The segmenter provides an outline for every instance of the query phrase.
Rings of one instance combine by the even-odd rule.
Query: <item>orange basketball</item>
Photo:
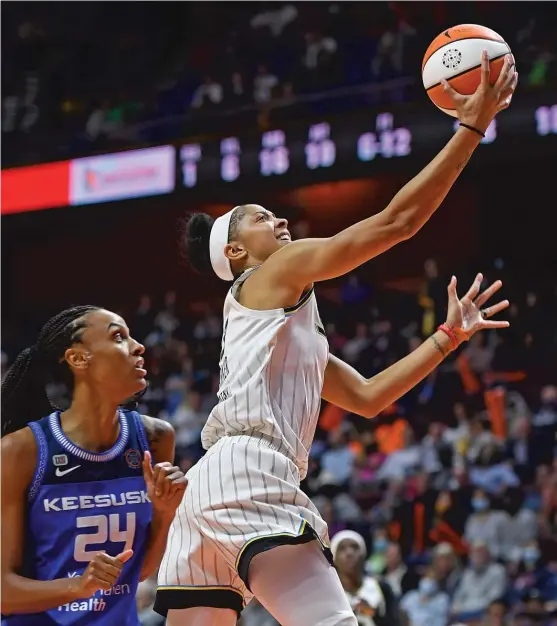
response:
[[[474,93],[480,83],[481,77],[481,57],[483,49],[487,50],[490,63],[490,80],[493,84],[499,75],[506,55],[511,52],[509,46],[499,34],[492,30],[483,26],[471,24],[465,24],[449,28],[437,36],[430,45],[425,53],[422,65],[422,80],[429,97],[438,108],[456,118],[456,113],[449,95],[444,90],[440,80],[446,79],[455,90],[462,94],[468,95]]]

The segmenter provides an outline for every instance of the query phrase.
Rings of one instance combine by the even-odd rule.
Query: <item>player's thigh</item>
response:
[[[317,541],[312,541],[301,545],[282,545],[256,555],[251,561],[248,575],[250,589],[257,599],[282,626],[357,626],[357,622],[335,569],[327,561]]]
[[[235,626],[237,622],[237,616],[236,612],[229,609],[221,609],[206,607],[195,607],[186,609],[172,609],[168,611],[166,626]]]

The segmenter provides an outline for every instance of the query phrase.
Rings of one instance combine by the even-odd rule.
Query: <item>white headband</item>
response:
[[[364,540],[362,536],[358,533],[352,530],[343,530],[334,535],[331,541],[330,548],[331,552],[333,556],[333,560],[336,559],[336,554],[341,542],[345,540],[351,540],[357,543],[363,555],[367,555],[367,548]]]
[[[228,243],[229,228],[232,215],[237,207],[233,207],[230,211],[216,219],[212,227],[209,240],[210,258],[213,269],[218,277],[226,281],[233,281],[234,277],[230,265],[230,261],[223,251]]]

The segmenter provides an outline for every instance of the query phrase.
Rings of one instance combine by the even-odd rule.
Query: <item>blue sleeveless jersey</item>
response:
[[[56,413],[30,424],[38,445],[38,463],[29,491],[25,552],[26,558],[24,575],[39,580],[49,580],[81,575],[95,553],[103,550],[112,557],[132,547],[134,556],[126,563],[116,584],[109,591],[99,591],[91,598],[75,601],[40,614],[10,615],[3,619],[2,626],[87,626],[91,625],[122,626],[139,626],[135,599],[153,509],[148,499],[141,465],[144,451],[149,447],[140,414],[129,411],[120,411],[120,437],[111,449],[102,453],[88,452],[73,444],[64,434],[60,425],[60,414]]]

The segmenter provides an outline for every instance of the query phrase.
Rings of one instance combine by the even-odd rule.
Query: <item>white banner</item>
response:
[[[171,193],[175,186],[175,148],[171,146],[156,147],[71,160],[70,166],[70,205],[82,205]]]

